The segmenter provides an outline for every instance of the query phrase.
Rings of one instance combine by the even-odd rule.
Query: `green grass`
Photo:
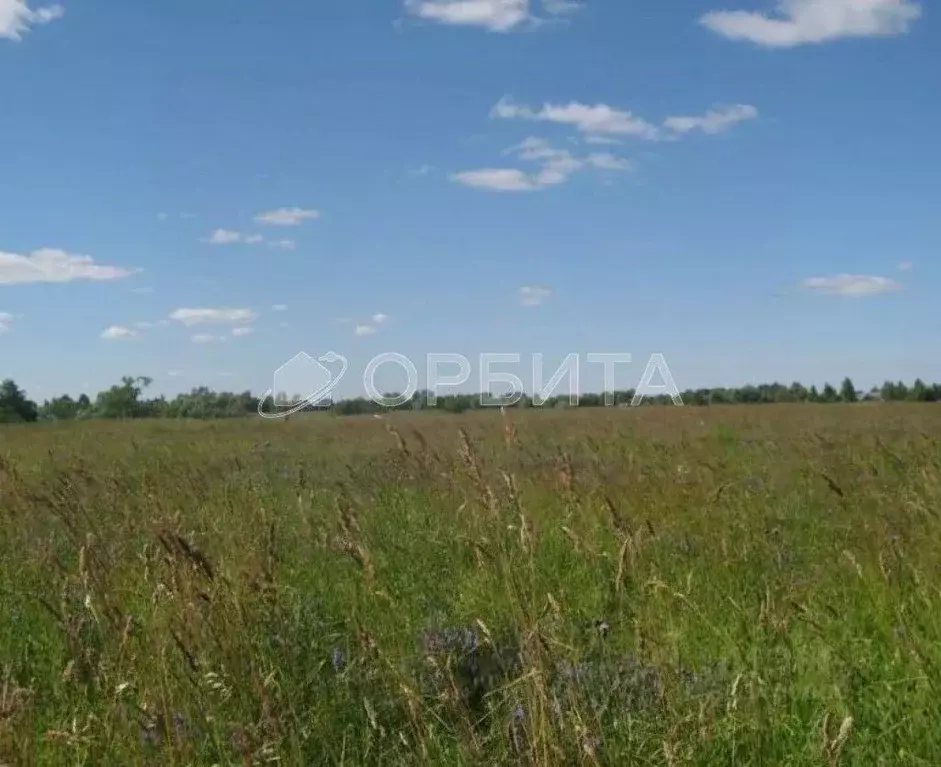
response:
[[[99,423],[4,429],[0,458],[0,765],[352,764],[941,765],[941,449],[941,408],[915,405],[601,410],[389,416],[385,421],[314,416],[285,423]]]

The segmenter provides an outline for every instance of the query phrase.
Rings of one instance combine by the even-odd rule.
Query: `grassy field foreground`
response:
[[[941,765],[941,410],[936,406],[837,406],[479,413],[460,417],[398,414],[383,420],[316,416],[284,423],[102,423],[4,429],[0,440],[0,765],[407,764],[468,764]]]

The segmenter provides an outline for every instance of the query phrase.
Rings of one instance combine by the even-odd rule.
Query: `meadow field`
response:
[[[92,422],[3,428],[0,435],[0,765],[240,765],[280,764],[941,765],[941,407],[916,403],[600,409],[390,415],[384,419],[316,415],[288,420]]]

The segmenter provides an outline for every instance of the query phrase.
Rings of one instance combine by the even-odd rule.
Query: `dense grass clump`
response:
[[[389,764],[606,764],[941,765],[941,409],[920,405],[794,406],[747,408],[484,412],[459,417],[395,414],[382,421],[317,416],[284,422],[78,424],[5,429],[0,455],[0,755],[2,765]]]

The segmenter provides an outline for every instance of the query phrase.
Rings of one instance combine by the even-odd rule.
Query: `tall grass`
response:
[[[83,424],[4,430],[0,469],[0,765],[358,764],[608,764],[941,765],[941,524],[941,412],[931,406],[859,406],[490,413],[454,417],[397,414],[382,421],[315,416],[288,422]]]

